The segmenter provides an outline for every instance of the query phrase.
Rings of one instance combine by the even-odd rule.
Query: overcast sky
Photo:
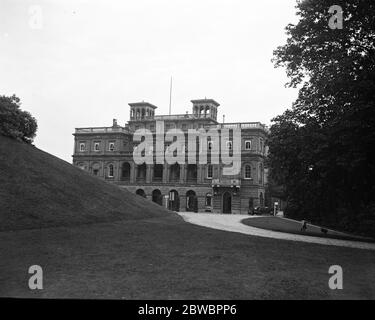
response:
[[[73,149],[73,133],[75,127],[111,126],[113,117],[123,126],[129,118],[129,102],[148,101],[158,106],[157,114],[168,114],[170,77],[173,76],[172,113],[181,114],[191,110],[190,99],[213,98],[220,103],[218,121],[225,114],[227,122],[246,122],[259,121],[269,125],[271,119],[291,106],[297,95],[297,90],[283,87],[287,81],[284,69],[274,69],[271,61],[273,50],[286,42],[285,25],[296,22],[295,7],[296,0],[183,0],[91,1],[68,0],[50,1],[0,0],[0,94],[10,95],[14,93],[21,98],[22,108],[29,111],[37,118],[39,127],[35,143],[37,147],[70,162]]]

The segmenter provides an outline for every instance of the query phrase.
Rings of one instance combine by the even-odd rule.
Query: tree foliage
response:
[[[299,95],[292,108],[274,119],[269,139],[271,176],[274,180],[285,187],[288,203],[287,214],[291,216],[310,219],[317,222],[340,226],[345,229],[375,234],[375,213],[374,208],[375,190],[374,185],[375,171],[373,158],[375,141],[375,2],[371,0],[332,1],[322,0],[297,1],[297,13],[300,19],[297,25],[288,25],[286,29],[288,37],[286,44],[274,51],[274,62],[276,67],[284,67],[290,80],[287,85],[294,87],[300,86]],[[331,5],[340,5],[343,10],[343,29],[331,29],[328,23],[332,15],[329,11]]]
[[[35,118],[28,112],[20,109],[20,99],[14,95],[9,97],[5,96],[0,96],[0,134],[6,136],[11,137],[24,142],[31,143],[36,135],[37,127],[37,122]]]

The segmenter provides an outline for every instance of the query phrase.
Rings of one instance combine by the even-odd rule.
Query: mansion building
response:
[[[259,122],[227,123],[219,123],[217,119],[219,103],[212,99],[192,100],[192,112],[180,115],[156,115],[156,106],[146,102],[130,103],[130,119],[125,126],[119,126],[114,118],[112,127],[76,128],[74,135],[75,141],[73,159],[73,164],[99,178],[118,185],[130,191],[175,211],[184,211],[247,214],[253,207],[264,207],[266,176],[264,166],[266,151],[265,143],[267,135],[267,127]],[[171,129],[180,129],[187,137],[188,129],[220,130],[237,128],[241,130],[241,168],[238,174],[227,176],[223,175],[223,165],[219,156],[220,163],[211,162],[212,153],[208,151],[207,164],[189,164],[187,160],[185,164],[159,164],[155,162],[151,164],[135,164],[133,157],[133,150],[140,142],[133,141],[133,133],[139,129],[149,129],[153,134],[155,143],[156,127],[158,121],[163,121],[165,132]],[[228,140],[225,145],[228,150],[232,150],[232,141]],[[208,150],[212,150],[212,141],[208,135]],[[165,142],[166,149],[172,142]],[[155,158],[155,147],[151,151]]]

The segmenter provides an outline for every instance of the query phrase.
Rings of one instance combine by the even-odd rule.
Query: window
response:
[[[212,165],[208,165],[207,168],[207,177],[208,179],[212,179],[213,177],[213,167]]]
[[[251,179],[251,167],[250,165],[246,165],[245,168],[245,179]]]
[[[80,144],[80,150],[79,148],[80,152],[81,152],[85,151],[86,147],[86,143],[82,142]]]
[[[245,141],[245,150],[251,150],[251,146],[252,142],[249,140],[250,141]]]
[[[100,143],[98,142],[94,142],[94,151],[97,151],[95,152],[100,151]]]
[[[115,147],[115,143],[113,142],[109,142],[109,151],[114,151]]]
[[[226,147],[228,150],[232,150],[232,141],[226,141]]]
[[[114,175],[114,167],[111,163],[108,167],[108,177],[113,177]]]
[[[159,179],[160,181],[163,177],[163,165],[161,164],[155,164],[154,167],[154,179]]]

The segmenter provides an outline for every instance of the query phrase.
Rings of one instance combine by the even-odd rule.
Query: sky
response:
[[[273,50],[286,42],[285,26],[290,23],[296,23],[295,8],[296,0],[133,0],[85,0],[0,0],[0,95],[17,95],[22,101],[21,108],[30,112],[38,120],[38,132],[34,142],[37,147],[67,161],[72,162],[74,138],[72,134],[77,127],[111,126],[114,118],[123,126],[129,119],[129,102],[147,101],[157,106],[156,114],[168,114],[170,80],[173,76],[172,114],[183,114],[191,110],[191,99],[212,98],[220,103],[218,119],[221,123],[223,114],[226,122],[260,122],[269,125],[272,118],[290,108],[298,93],[296,89],[286,88],[287,77],[283,68],[275,69],[271,61]]]

